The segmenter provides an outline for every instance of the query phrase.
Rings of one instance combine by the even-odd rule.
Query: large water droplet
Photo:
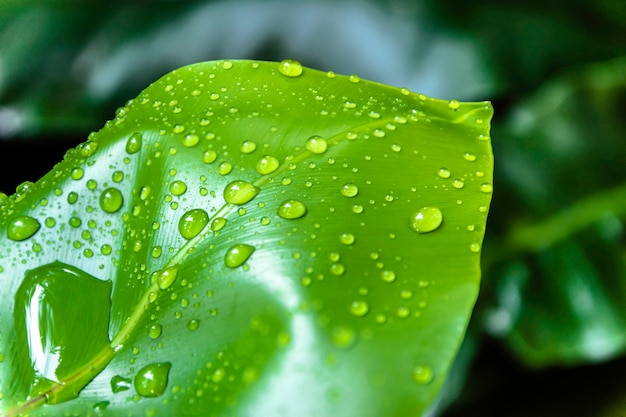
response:
[[[369,307],[368,303],[362,300],[356,300],[358,301],[353,301],[350,305],[350,309],[349,309],[351,314],[357,317],[362,317],[366,315],[369,311]]]
[[[18,357],[15,363],[16,373],[20,375],[21,382],[30,388],[30,397],[46,393],[49,403],[57,403],[75,398],[90,379],[89,375],[72,381],[72,389],[55,391],[48,391],[53,387],[75,375],[84,364],[93,364],[96,372],[100,371],[106,364],[94,364],[93,359],[109,348],[110,342],[108,336],[109,318],[111,305],[110,296],[112,286],[111,281],[100,280],[74,267],[58,262],[55,262],[29,270],[26,274],[15,295],[14,312],[15,340]]]
[[[307,213],[307,209],[305,205],[301,202],[297,200],[290,200],[283,201],[278,208],[277,212],[279,216],[285,219],[296,219],[302,217]]]
[[[289,77],[297,77],[301,75],[303,71],[303,67],[298,61],[290,59],[285,59],[280,62],[278,66],[278,71],[283,75]]]
[[[187,187],[186,183],[182,181],[176,180],[171,183],[169,188],[170,192],[174,195],[179,196],[185,193],[187,189]]]
[[[235,244],[229,248],[225,255],[224,262],[227,267],[232,268],[236,268],[244,264],[256,249],[253,246],[245,244]]]
[[[255,142],[251,140],[246,140],[241,144],[240,149],[242,153],[247,154],[251,153],[255,150],[257,146]]]
[[[204,228],[208,224],[209,218],[207,212],[201,209],[192,209],[184,214],[179,220],[178,229],[181,235],[186,239],[191,239],[197,236]]]
[[[168,379],[171,366],[171,362],[165,362],[161,363],[155,363],[147,365],[138,371],[134,379],[134,384],[136,392],[143,397],[159,397],[164,393],[167,386]]]
[[[226,218],[220,217],[216,217],[211,223],[210,227],[212,231],[216,232],[222,230],[225,226],[227,222]]]
[[[110,213],[114,213],[118,211],[122,207],[123,203],[123,197],[121,192],[116,188],[106,188],[101,194],[99,200],[100,206],[105,212]]]
[[[328,145],[325,139],[321,137],[316,135],[309,138],[306,143],[306,149],[311,152],[315,154],[321,154],[327,151]]]
[[[419,233],[426,233],[431,232],[439,228],[443,221],[443,215],[439,208],[435,207],[423,207],[411,215],[409,221],[410,228]]]
[[[226,202],[232,204],[241,205],[246,203],[250,201],[259,193],[260,189],[251,183],[241,180],[235,180],[227,185],[224,190],[223,194]]]
[[[29,216],[19,216],[12,219],[9,224],[7,230],[7,237],[12,240],[17,241],[21,241],[29,238],[35,234],[39,229],[41,225],[37,220]]]

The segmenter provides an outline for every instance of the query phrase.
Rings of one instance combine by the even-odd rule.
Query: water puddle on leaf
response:
[[[49,403],[63,402],[77,397],[80,391],[93,375],[82,377],[76,372],[86,365],[97,366],[89,362],[109,349],[108,329],[111,303],[110,304],[111,281],[102,281],[81,270],[60,262],[54,262],[28,271],[16,294],[14,313],[14,321],[16,330],[19,379],[29,392],[31,398],[45,393]],[[68,377],[74,377],[69,388],[47,392],[60,384],[66,384]]]

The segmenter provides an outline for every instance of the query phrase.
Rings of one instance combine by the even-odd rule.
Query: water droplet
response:
[[[426,233],[431,232],[439,228],[443,221],[443,215],[439,208],[435,207],[423,207],[412,214],[409,220],[410,227],[415,231],[419,233]]]
[[[171,183],[169,189],[172,194],[176,196],[179,196],[185,193],[187,189],[187,186],[185,182],[176,180]]]
[[[256,149],[257,145],[254,141],[248,140],[247,140],[242,143],[240,147],[240,151],[245,154],[247,154],[251,153]]]
[[[362,205],[356,204],[352,207],[353,214],[354,213],[359,214],[363,212],[364,211],[364,207]]]
[[[167,362],[155,363],[147,365],[141,369],[138,372],[134,379],[134,384],[136,392],[143,397],[159,397],[164,393],[167,386],[168,378],[171,367],[171,363]]]
[[[101,193],[99,201],[100,206],[105,212],[110,213],[114,213],[118,211],[122,207],[123,203],[123,197],[121,192],[116,188],[107,188]]]
[[[391,282],[395,281],[396,277],[396,275],[394,271],[390,270],[385,270],[383,271],[382,271],[380,276],[383,281],[387,282]]]
[[[25,240],[29,238],[35,234],[39,229],[41,225],[37,220],[29,216],[19,216],[12,219],[9,224],[7,228],[7,237],[14,241],[20,241]]]
[[[84,174],[84,170],[81,168],[79,167],[75,167],[77,168],[72,169],[70,176],[73,180],[79,180],[83,178]]]
[[[469,152],[467,152],[464,154],[464,158],[466,161],[473,162],[476,160],[476,155],[473,154]]]
[[[463,180],[459,178],[455,178],[453,181],[453,187],[457,189],[460,189],[464,187],[464,182]]]
[[[184,146],[190,148],[195,146],[199,143],[199,139],[200,140],[198,136],[194,134],[189,134],[184,137],[184,138],[182,142]]]
[[[203,163],[208,164],[210,164],[214,162],[217,158],[217,152],[211,149],[204,151],[202,155],[202,159]]]
[[[423,365],[418,365],[413,368],[412,374],[412,378],[415,383],[422,385],[426,385],[430,383],[433,379],[433,372],[431,368],[427,366]]]
[[[342,233],[339,238],[340,242],[346,245],[352,245],[355,241],[355,236],[351,233]]]
[[[198,319],[192,319],[187,323],[187,327],[190,331],[194,331],[198,329],[200,322]]]
[[[211,223],[210,227],[212,231],[216,232],[222,230],[225,226],[227,222],[226,218],[220,217],[216,217]]]
[[[443,167],[438,170],[437,175],[441,178],[445,179],[449,178],[451,174],[449,170],[447,168]]]
[[[175,282],[177,278],[178,268],[177,266],[173,266],[157,272],[156,275],[156,281],[160,289],[164,290],[168,288]]]
[[[481,248],[481,247],[480,243],[473,243],[471,244],[470,245],[470,251],[474,253],[476,253],[480,252]]]
[[[285,219],[296,219],[302,217],[307,213],[307,209],[305,205],[301,202],[297,200],[287,200],[282,202],[278,208],[277,213],[279,216]]]
[[[141,149],[142,145],[142,134],[138,132],[134,132],[136,133],[131,134],[126,143],[125,149],[128,154],[132,154],[136,153]]]
[[[306,149],[311,152],[315,154],[321,154],[327,151],[328,145],[325,139],[316,135],[309,138],[306,143]]]
[[[277,158],[269,155],[264,155],[257,161],[256,168],[257,172],[262,175],[266,175],[271,173],[277,170],[280,164]]]
[[[178,229],[181,235],[186,239],[191,239],[197,236],[204,228],[208,224],[209,218],[207,212],[202,209],[192,209],[184,214],[179,220]]]
[[[359,190],[357,186],[355,184],[351,183],[345,183],[340,189],[341,194],[346,197],[354,197],[358,194]]]
[[[351,314],[357,317],[362,317],[366,315],[369,311],[369,306],[367,302],[361,300],[357,300],[352,302],[349,309]]]
[[[286,59],[281,61],[278,65],[278,71],[283,75],[289,77],[297,77],[301,75],[303,71],[303,67],[298,61],[290,59]]]
[[[235,244],[226,252],[224,260],[225,265],[230,268],[236,268],[244,264],[256,249],[253,246],[245,244]]]
[[[397,152],[401,152],[402,148],[399,144],[392,144],[391,149],[393,150],[391,151]]]
[[[330,267],[330,271],[333,275],[338,276],[340,276],[344,274],[346,269],[344,265],[340,263],[332,263]]]
[[[153,324],[149,327],[148,334],[151,339],[156,339],[160,337],[162,333],[162,326],[159,324]]]
[[[485,182],[480,185],[480,191],[484,193],[490,193],[493,191],[493,187],[491,183]]]
[[[356,339],[356,335],[355,331],[351,328],[344,326],[337,326],[332,329],[331,336],[332,342],[338,347],[343,348],[347,348],[351,346],[355,343]]]
[[[111,390],[114,394],[128,390],[131,388],[132,381],[128,378],[123,377],[119,375],[116,375],[111,378],[110,382]]]
[[[231,163],[227,162],[222,162],[218,167],[218,169],[217,170],[219,175],[227,175],[232,171],[233,167]]]
[[[260,189],[251,183],[241,180],[235,180],[227,185],[224,190],[223,194],[226,202],[232,204],[241,205],[246,203],[250,201],[259,193]]]
[[[460,106],[460,102],[456,100],[450,100],[448,103],[449,108],[455,110],[457,110]]]

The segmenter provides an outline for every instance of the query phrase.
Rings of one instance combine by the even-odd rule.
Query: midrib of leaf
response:
[[[123,349],[125,343],[132,334],[150,303],[150,294],[163,292],[155,279],[146,290],[140,298],[135,308],[120,330],[108,346],[65,380],[58,383],[47,391],[8,411],[0,417],[15,417],[47,403],[49,398],[63,397],[63,391],[68,390],[80,391],[107,366],[119,351]],[[189,240],[178,250],[161,270],[167,269],[178,265],[184,261],[185,257],[195,249],[212,231],[211,224],[215,218],[228,216],[238,205],[225,202],[209,220],[201,232],[195,237]],[[351,140],[346,137],[349,132],[358,134],[394,122],[395,118],[388,117],[379,119],[340,131],[326,140],[328,149],[341,143],[362,140],[357,137]],[[259,177],[252,184],[262,189],[272,178],[284,172],[289,164],[298,163],[310,157],[320,156],[307,150],[305,150],[279,165],[277,170]],[[437,117],[429,117],[432,119],[443,120],[457,124],[464,121],[480,109],[475,109],[451,121]],[[415,115],[406,115],[403,125],[429,119],[428,115],[417,120]]]

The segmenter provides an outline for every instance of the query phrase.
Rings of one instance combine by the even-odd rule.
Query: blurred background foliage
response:
[[[495,189],[483,253],[483,279],[481,293],[463,346],[434,413],[440,416],[626,416],[626,242],[624,228],[626,211],[626,3],[622,0],[480,0],[462,3],[450,0],[249,1],[138,1],[130,2],[1,0],[0,13],[0,190],[10,193],[21,181],[38,179],[61,159],[66,149],[75,146],[113,117],[116,109],[162,75],[181,66],[205,60],[235,58],[270,60],[295,59],[310,67],[358,76],[440,98],[470,101],[490,100],[496,109],[491,133],[496,161]]]

